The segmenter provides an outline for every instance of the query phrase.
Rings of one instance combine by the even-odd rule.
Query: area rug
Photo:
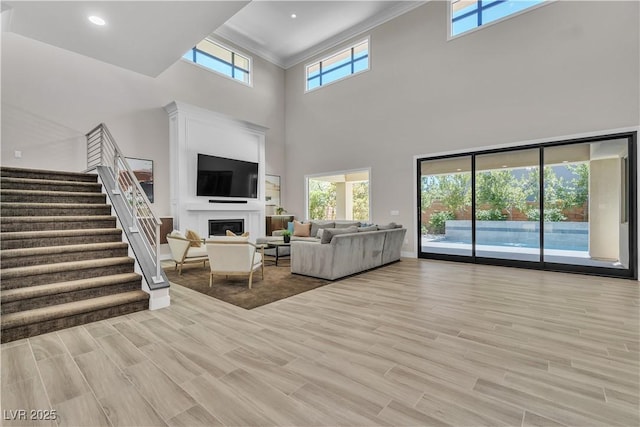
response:
[[[231,276],[227,278],[220,275],[214,275],[213,286],[209,288],[209,267],[200,265],[187,265],[183,267],[182,276],[170,266],[164,269],[169,281],[237,306],[247,309],[252,309],[310,290],[323,286],[332,282],[327,280],[304,276],[291,274],[289,264],[285,263],[278,266],[266,264],[264,272],[264,279],[261,279],[259,271],[254,273],[252,289],[248,289],[248,276]]]

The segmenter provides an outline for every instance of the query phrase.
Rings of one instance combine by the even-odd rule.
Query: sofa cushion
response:
[[[346,228],[341,228],[325,229],[322,235],[321,244],[329,244],[335,235],[354,233],[358,231],[356,226]]]
[[[388,230],[398,228],[395,222],[392,222],[386,225],[378,225],[378,229],[381,230]]]
[[[375,225],[371,225],[371,226],[358,227],[358,232],[364,232],[377,231],[378,229],[379,228]]]
[[[352,226],[358,227],[360,226],[360,222],[358,221],[337,221],[335,224],[335,228],[343,228],[354,227]]]
[[[310,235],[313,236],[317,236],[318,231],[320,228],[324,229],[331,228],[335,228],[335,223],[334,221],[322,220],[312,220],[310,221],[311,225]]]
[[[186,255],[186,259],[193,258],[207,257],[207,253],[206,248],[203,244],[199,247],[189,247],[189,248]]]
[[[193,247],[200,247],[201,245],[202,240],[200,236],[199,236],[197,232],[188,229],[185,235],[187,239],[191,241],[190,246]]]
[[[296,221],[294,221],[294,229],[293,236],[302,237],[310,237],[310,233],[311,225],[310,223],[303,223]]]

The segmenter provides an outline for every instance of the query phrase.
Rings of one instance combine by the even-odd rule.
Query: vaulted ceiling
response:
[[[198,42],[210,35],[223,37],[251,53],[258,55],[284,68],[290,67],[312,55],[408,11],[425,1],[273,1],[263,0],[245,1],[3,1],[2,3],[2,31],[9,31],[153,77],[159,75]],[[106,24],[98,27],[88,20],[88,16],[100,16]]]

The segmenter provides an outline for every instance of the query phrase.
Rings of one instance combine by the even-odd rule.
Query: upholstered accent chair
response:
[[[203,263],[203,267],[205,267],[208,260],[207,252],[205,246],[201,241],[197,242],[186,238],[186,237],[171,233],[167,235],[167,240],[175,266],[174,270],[178,268],[180,276],[182,273],[182,268],[184,264],[191,263]],[[195,243],[200,243],[200,246],[196,246]]]
[[[210,238],[205,244],[210,266],[210,275],[209,286],[211,287],[213,283],[213,275],[220,275],[230,276],[234,275],[248,275],[248,286],[251,290],[254,271],[260,270],[262,279],[264,279],[263,249],[248,241],[248,238],[222,236]]]

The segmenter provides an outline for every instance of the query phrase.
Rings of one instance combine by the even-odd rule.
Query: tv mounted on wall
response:
[[[198,154],[197,177],[197,196],[233,197],[246,198],[257,198],[258,176],[258,163],[238,160],[202,154]]]

